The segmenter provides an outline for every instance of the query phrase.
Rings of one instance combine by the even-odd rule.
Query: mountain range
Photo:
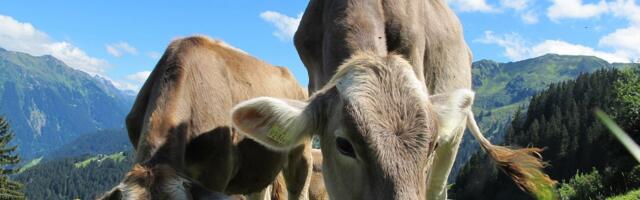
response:
[[[52,56],[34,56],[24,53],[4,50],[0,48],[0,114],[8,120],[16,136],[14,141],[18,146],[19,155],[25,159],[41,156],[75,139],[82,134],[94,132],[99,130],[123,127],[124,118],[133,101],[133,97],[117,89],[107,80],[98,76],[92,76],[84,72],[72,68]]]

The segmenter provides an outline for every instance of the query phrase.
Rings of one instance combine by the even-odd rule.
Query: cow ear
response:
[[[307,103],[299,101],[279,99],[268,97],[260,97],[243,102],[234,107],[232,111],[232,121],[235,128],[249,137],[271,149],[283,151],[299,146],[306,140],[310,138],[312,134],[309,130],[308,126],[311,122],[303,111]]]
[[[446,136],[452,136],[453,131],[458,128],[463,126],[468,113],[471,109],[474,99],[474,92],[468,89],[460,89],[450,93],[434,95],[430,96],[430,100],[437,115],[438,119],[438,130],[441,140],[447,140],[451,138]]]

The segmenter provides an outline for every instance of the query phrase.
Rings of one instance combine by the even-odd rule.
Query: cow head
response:
[[[210,200],[227,199],[226,196],[220,193],[210,191],[196,183],[184,178],[177,173],[170,167],[166,165],[159,165],[152,167],[146,167],[139,165],[135,165],[131,171],[127,173],[123,182],[99,198],[101,200],[140,200],[163,199],[190,200],[202,199]]]
[[[257,98],[241,103],[234,108],[232,118],[234,125],[245,134],[270,148],[277,150],[286,150],[299,145],[306,139],[316,135],[320,138],[323,157],[323,173],[328,192],[332,199],[425,199],[427,177],[437,140],[439,134],[447,134],[463,124],[468,110],[473,99],[473,93],[468,90],[457,91],[450,95],[440,95],[436,98],[430,97],[424,83],[419,81],[409,63],[399,56],[392,55],[385,57],[367,54],[358,54],[344,63],[325,87],[312,96],[309,102],[303,102],[265,97]]]

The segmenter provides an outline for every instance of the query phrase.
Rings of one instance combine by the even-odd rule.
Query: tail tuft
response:
[[[530,192],[538,199],[556,199],[556,194],[554,189],[557,182],[551,179],[543,170],[548,164],[542,161],[540,153],[544,150],[537,148],[510,149],[502,146],[490,145],[486,150],[490,157],[494,160],[501,170],[507,174],[517,184],[520,189]]]

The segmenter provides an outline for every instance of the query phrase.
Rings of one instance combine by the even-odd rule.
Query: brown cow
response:
[[[234,109],[233,122],[241,131],[272,149],[287,150],[315,134],[320,138],[323,157],[323,176],[331,199],[446,199],[446,182],[455,158],[466,123],[484,149],[520,186],[534,192],[553,182],[541,171],[542,163],[535,155],[541,150],[534,148],[517,150],[491,145],[478,130],[470,110],[474,97],[471,87],[471,53],[464,40],[458,19],[443,0],[310,0],[294,39],[297,50],[309,73],[309,91],[314,94],[307,103],[273,98],[258,98],[240,104]]]
[[[313,171],[311,177],[311,181],[309,187],[309,200],[329,200],[329,197],[326,191],[322,174],[322,152],[318,149],[312,149],[313,165]],[[272,199],[286,199],[285,194],[286,196],[286,191],[282,191],[283,188],[287,188],[281,184],[287,184],[280,178],[283,176],[278,176],[279,179],[274,183],[272,190]]]
[[[312,200],[329,200],[328,194],[327,194],[322,174],[322,165],[323,159],[321,150],[316,149],[312,149],[313,165],[313,170],[310,184],[309,193],[309,198]]]
[[[282,171],[287,184],[289,199],[308,199],[308,188],[312,166],[310,140],[305,140],[288,152],[275,152],[237,133],[231,126],[230,113],[232,106],[241,101],[260,96],[268,96],[299,100],[304,100],[308,97],[305,91],[286,68],[272,66],[221,42],[198,36],[174,40],[169,46],[142,88],[126,121],[130,139],[136,150],[134,169],[126,175],[124,181],[103,198],[108,199],[196,199],[219,198],[223,196],[206,191],[219,191],[229,194],[247,194],[260,192],[275,180],[277,174]],[[263,199],[266,194],[260,194],[253,197]]]

